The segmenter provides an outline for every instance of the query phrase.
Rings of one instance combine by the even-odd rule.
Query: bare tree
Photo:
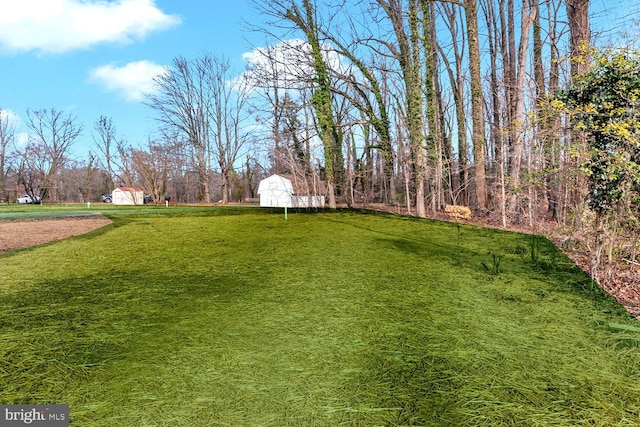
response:
[[[384,73],[376,73],[375,56],[367,60],[357,54],[354,44],[367,44],[368,36],[359,36],[356,31],[357,24],[351,13],[347,18],[352,32],[351,36],[352,40],[345,40],[345,32],[331,32],[323,28],[323,35],[332,45],[336,52],[353,65],[345,71],[336,69],[330,69],[336,79],[346,82],[346,90],[341,90],[336,84],[331,90],[348,100],[350,104],[358,110],[361,116],[360,120],[363,124],[363,133],[367,136],[364,156],[368,159],[367,164],[371,163],[371,151],[376,148],[383,157],[383,199],[386,203],[390,203],[395,192],[394,169],[394,151],[391,138],[391,123],[385,97]],[[374,130],[378,140],[374,143],[370,137],[369,125]],[[353,159],[358,159],[353,153],[349,156]],[[361,17],[363,21],[367,18]],[[374,51],[369,49],[370,53]]]
[[[559,179],[562,168],[561,143],[562,135],[560,118],[547,109],[540,108],[537,112],[543,116],[540,122],[541,143],[543,156],[541,164],[542,168],[548,172],[544,174],[545,182],[544,188],[548,206],[547,211],[554,220],[563,221],[566,204],[562,203],[562,183],[566,184],[567,180]],[[548,28],[546,32],[548,36],[549,60],[549,69],[547,83],[547,94],[556,93],[559,87],[560,72],[559,47],[558,13],[562,3],[560,0],[544,0],[547,12]],[[541,99],[545,90],[544,86],[545,81],[536,79],[542,83],[537,83],[538,98]]]
[[[458,13],[459,6],[446,2],[439,4],[443,17],[443,23],[448,28],[451,40],[451,59],[446,55],[439,43],[436,47],[443,59],[444,66],[448,76],[455,108],[455,124],[457,144],[458,166],[458,173],[452,176],[452,192],[451,199],[456,204],[469,205],[469,199],[468,191],[469,179],[468,167],[469,161],[469,152],[467,132],[467,115],[465,109],[466,100],[465,89],[465,78],[463,60],[466,41],[466,36],[461,29],[464,25],[463,15]],[[490,79],[493,86],[494,79]],[[491,55],[491,61],[495,56]]]
[[[342,133],[337,125],[332,102],[331,91],[332,85],[330,71],[326,61],[320,37],[321,33],[317,20],[316,7],[310,0],[303,0],[300,6],[292,2],[284,16],[298,27],[304,34],[311,49],[312,64],[315,72],[314,81],[314,92],[311,100],[316,114],[319,135],[324,147],[325,173],[327,181],[327,190],[330,208],[336,208],[336,186],[341,182],[343,174]]]
[[[111,118],[105,116],[101,116],[94,122],[94,127],[95,133],[93,134],[94,146],[98,153],[95,160],[101,164],[107,172],[109,180],[107,186],[112,189],[117,180],[119,185],[123,183],[122,170],[122,160],[119,155],[123,150],[123,148],[126,144],[124,139],[118,137],[116,128]],[[131,183],[126,184],[131,186]]]
[[[318,171],[312,164],[313,143],[317,138],[317,127],[313,118],[314,112],[310,100],[312,93],[310,74],[312,70],[307,60],[308,44],[301,40],[290,40],[254,50],[257,54],[251,61],[246,74],[254,87],[259,88],[258,95],[254,100],[254,104],[262,114],[256,117],[256,121],[262,124],[267,133],[263,140],[269,140],[268,153],[271,163],[270,172],[291,175],[295,188],[304,188],[299,182],[307,183],[309,179],[314,180],[318,175]],[[248,163],[246,171],[253,171]],[[326,190],[319,191],[324,195]]]
[[[251,89],[243,78],[234,78],[227,60],[204,53],[200,57],[190,60],[180,57],[175,58],[172,65],[165,74],[159,75],[156,80],[160,90],[158,94],[149,95],[147,103],[157,114],[157,119],[163,126],[165,134],[178,133],[178,138],[184,138],[189,149],[191,169],[197,173],[199,185],[198,199],[207,203],[211,202],[212,161],[217,162],[222,180],[222,200],[225,204],[229,199],[230,176],[241,149],[249,141],[251,128],[248,124],[248,102]]]
[[[70,161],[60,172],[57,181],[57,185],[56,192],[58,199],[71,202],[90,202],[98,200],[99,195],[106,192],[110,192],[112,188],[108,184],[109,179],[106,170],[99,167],[98,162],[90,152],[87,160],[82,159]]]
[[[400,0],[377,0],[377,4],[384,12],[392,25],[395,43],[383,42],[399,65],[402,72],[402,79],[405,91],[407,132],[413,169],[413,179],[415,187],[416,215],[422,217],[426,216],[425,195],[425,148],[423,142],[424,119],[423,115],[421,61],[420,39],[422,35],[419,30],[418,13],[419,9],[415,0],[409,0],[407,11]],[[408,18],[405,24],[405,14]]]
[[[444,174],[445,164],[449,164],[451,157],[451,151],[446,140],[443,123],[443,111],[442,96],[440,84],[440,72],[437,51],[436,28],[433,3],[426,0],[420,0],[420,6],[422,30],[422,42],[424,54],[424,71],[425,75],[423,89],[425,104],[427,129],[425,135],[428,164],[427,170],[429,177],[429,189],[432,214],[444,208]]]
[[[317,11],[321,4],[307,0],[254,0],[254,5],[266,16],[273,18],[271,24],[275,27],[279,26],[289,32],[294,31],[303,35],[305,43],[300,46],[305,57],[298,65],[300,69],[306,71],[305,84],[312,89],[311,103],[315,116],[315,126],[317,130],[317,135],[323,146],[324,168],[324,174],[326,178],[328,202],[330,208],[336,208],[336,194],[342,190],[340,186],[344,177],[343,134],[338,122],[339,118],[334,108],[332,93],[333,83],[330,66],[328,62],[328,49],[323,36],[328,25],[320,21],[322,17],[327,16],[331,19],[332,14],[322,14]],[[270,34],[271,28],[262,28],[264,32]]]
[[[96,154],[90,153],[91,158],[95,164],[100,165],[107,173],[100,176],[105,177],[104,187],[111,191],[117,186],[133,187],[137,185],[135,173],[131,157],[131,147],[124,138],[118,136],[116,127],[111,118],[105,116],[101,116],[95,121],[92,135]]]
[[[169,173],[173,148],[160,142],[149,140],[145,147],[141,148],[130,148],[129,152],[133,168],[138,181],[141,186],[150,196],[153,203],[158,204],[163,199],[167,192],[167,177]]]
[[[248,80],[244,75],[237,78],[233,78],[228,60],[205,56],[198,62],[197,67],[202,67],[201,73],[207,76],[207,84],[211,92],[211,107],[209,111],[209,121],[212,127],[211,131],[213,142],[213,155],[219,168],[222,184],[221,190],[223,203],[228,203],[231,189],[231,177],[236,161],[239,157],[241,149],[247,145],[252,135],[252,128],[250,121],[249,101],[251,92],[251,87]]]
[[[288,137],[298,138],[298,125],[297,112],[303,108],[292,96],[299,91],[290,90],[296,85],[290,76],[294,74],[290,67],[289,61],[284,58],[292,50],[285,44],[264,47],[255,50],[256,56],[248,62],[246,76],[251,79],[251,83],[257,90],[258,96],[254,102],[256,109],[256,122],[267,125],[268,129],[262,139],[264,141],[269,141],[269,150],[272,154],[271,165],[273,172],[277,174],[285,173],[281,170],[282,161],[279,154]]]
[[[211,60],[210,56],[206,53],[202,58],[191,61],[183,57],[176,57],[165,73],[157,76],[155,80],[159,88],[159,92],[148,96],[147,105],[157,113],[157,119],[163,127],[180,132],[184,137],[190,149],[190,163],[198,178],[198,199],[209,204],[211,200],[210,182],[211,174],[211,147],[212,141],[210,117],[212,106],[212,100],[211,89],[208,85],[211,77],[206,74],[208,68],[199,64]]]
[[[9,201],[9,190],[7,187],[7,178],[9,171],[9,149],[13,144],[15,140],[15,129],[11,121],[8,111],[0,109],[0,193],[4,195],[0,195],[0,200],[4,199],[5,201]]]
[[[190,203],[197,199],[198,190],[197,185],[198,179],[193,179],[196,174],[189,168],[191,164],[189,160],[190,156],[187,143],[178,131],[174,129],[168,133],[166,127],[157,139],[153,139],[154,143],[162,147],[162,155],[165,155],[167,188],[165,195],[176,201]]]
[[[485,142],[482,83],[481,74],[480,48],[478,22],[477,17],[477,0],[464,0],[464,6],[467,28],[471,95],[472,112],[471,110],[472,126],[472,137],[474,161],[476,200],[476,207],[483,210],[487,208],[487,198],[485,162]]]
[[[70,114],[65,114],[61,111],[54,108],[31,111],[27,110],[27,125],[30,131],[28,143],[22,151],[19,180],[25,187],[26,193],[33,197],[38,196],[43,199],[56,197],[55,190],[55,183],[56,175],[68,162],[71,147],[82,132],[82,126],[77,123],[76,117]]]
[[[527,72],[527,52],[529,48],[529,44],[530,30],[538,11],[537,3],[533,3],[529,0],[522,0],[522,10],[520,34],[520,42],[518,47],[516,79],[513,89],[514,103],[511,107],[513,111],[512,121],[509,125],[510,132],[512,133],[511,141],[512,143],[510,157],[510,173],[513,189],[509,203],[509,211],[511,215],[515,215],[516,211],[517,197],[517,193],[521,183],[521,173],[525,127],[524,107],[525,103],[525,79]]]

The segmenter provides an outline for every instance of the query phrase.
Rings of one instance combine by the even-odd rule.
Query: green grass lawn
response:
[[[104,209],[114,224],[87,235],[0,256],[0,403],[69,403],[72,426],[466,426],[478,425],[603,426],[640,426],[640,325],[545,239],[531,255],[531,236],[367,212],[290,213],[287,221],[280,211],[230,208]]]

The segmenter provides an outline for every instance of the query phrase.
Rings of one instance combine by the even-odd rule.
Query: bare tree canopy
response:
[[[57,175],[68,163],[71,148],[81,134],[83,129],[81,124],[77,123],[77,118],[70,113],[65,113],[53,107],[48,109],[32,110],[27,111],[29,134],[29,139],[21,154],[20,166],[18,176],[26,191],[30,196],[36,197],[55,199],[56,195],[56,183]]]
[[[212,164],[215,162],[219,168],[222,184],[222,202],[227,203],[229,192],[229,178],[242,147],[249,140],[249,129],[246,124],[248,120],[248,101],[250,88],[243,79],[237,79],[231,72],[228,60],[206,53],[192,60],[181,57],[174,58],[172,65],[161,75],[155,79],[160,91],[148,97],[147,103],[156,113],[156,118],[167,135],[172,134],[184,139],[189,150],[190,167],[197,173],[199,185],[198,199],[206,203],[211,202]]]
[[[9,149],[13,146],[15,139],[15,128],[11,120],[10,113],[9,111],[0,109],[0,199],[8,200],[9,198],[7,183],[7,177],[9,173]]]

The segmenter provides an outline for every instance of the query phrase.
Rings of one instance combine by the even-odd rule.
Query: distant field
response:
[[[85,204],[73,203],[49,204],[45,203],[41,205],[29,204],[15,204],[0,204],[0,220],[12,220],[36,218],[54,217],[80,215],[89,215],[102,212],[116,214],[140,214],[154,212],[160,209],[168,209],[163,206],[152,205],[132,206],[115,205],[100,203],[92,203],[89,205]],[[178,207],[170,207],[174,210],[187,209]]]
[[[89,234],[0,256],[0,403],[69,403],[73,426],[468,426],[475,425],[640,426],[640,324],[544,238],[534,243],[530,236],[487,229],[367,212],[344,211],[309,213],[290,212],[286,221],[281,211],[236,208],[92,207],[110,217],[114,223]],[[0,218],[74,214],[88,210],[80,206],[0,206]]]

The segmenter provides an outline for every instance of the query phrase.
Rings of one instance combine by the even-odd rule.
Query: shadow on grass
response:
[[[127,209],[105,209],[101,210],[102,214],[113,220],[137,219],[142,217],[147,218],[159,217],[170,218],[185,218],[216,217],[246,215],[267,215],[271,213],[267,210],[252,206],[179,206],[166,208],[161,206],[152,206],[150,207],[134,207]]]
[[[534,236],[502,230],[457,224],[435,220],[400,216],[386,212],[347,210],[346,213],[384,218],[399,221],[401,225],[407,221],[425,226],[425,232],[408,234],[398,227],[378,229],[342,218],[326,217],[331,221],[343,227],[349,227],[381,236],[373,240],[383,248],[401,251],[409,255],[422,259],[426,262],[442,261],[450,265],[453,276],[463,271],[474,272],[484,281],[491,281],[501,274],[522,275],[534,277],[543,282],[552,283],[554,290],[586,298],[599,311],[617,315],[630,316],[620,304],[594,281],[548,239],[542,236],[535,236],[535,245],[530,244]],[[501,264],[493,271],[496,258]]]
[[[192,317],[204,310],[215,310],[215,303],[241,300],[254,290],[236,277],[222,276],[192,276],[184,274],[174,277],[158,277],[147,271],[122,272],[112,271],[101,275],[41,282],[28,290],[15,292],[0,298],[0,383],[4,385],[0,400],[4,403],[40,403],[52,400],[52,396],[64,397],[70,383],[81,381],[92,381],[92,371],[106,363],[124,359],[151,361],[185,345],[185,338],[176,327],[185,317]]]

